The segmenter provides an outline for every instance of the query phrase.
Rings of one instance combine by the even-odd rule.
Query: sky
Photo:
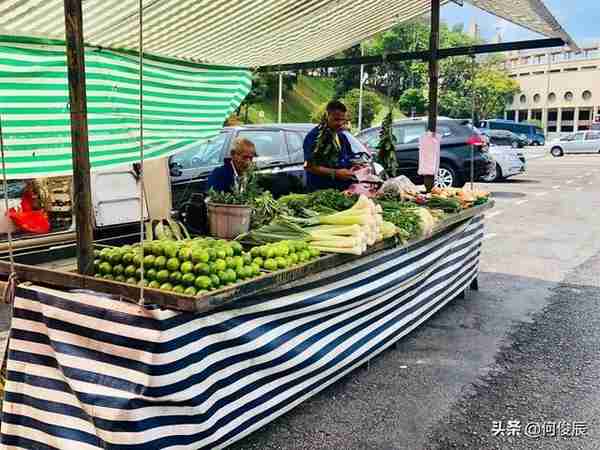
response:
[[[559,22],[579,45],[583,45],[587,42],[600,42],[600,0],[543,0],[543,1]],[[441,19],[450,25],[463,23],[466,31],[474,20],[480,27],[482,37],[487,40],[491,40],[497,34],[497,29],[501,30],[504,42],[516,40],[533,39],[544,37],[512,24],[471,6],[465,1],[463,7],[453,4],[448,4],[441,9]]]

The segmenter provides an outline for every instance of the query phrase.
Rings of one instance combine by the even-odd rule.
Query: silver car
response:
[[[550,143],[550,153],[555,157],[560,157],[567,153],[600,153],[600,131],[580,131],[568,135]]]

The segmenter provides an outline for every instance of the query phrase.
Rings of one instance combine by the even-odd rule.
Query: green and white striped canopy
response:
[[[41,42],[33,39],[0,38],[0,114],[8,178],[17,179],[72,173],[69,101],[65,47],[59,42]],[[150,57],[144,60],[143,77],[144,159],[166,156],[190,148],[216,135],[231,112],[235,110],[251,88],[251,73],[244,69],[210,66]],[[139,75],[138,56],[109,50],[88,48],[85,53],[88,111],[90,158],[93,170],[140,160]]]

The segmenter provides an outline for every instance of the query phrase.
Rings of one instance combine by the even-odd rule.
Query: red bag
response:
[[[19,209],[11,208],[9,209],[8,214],[9,218],[13,221],[18,229],[27,232],[39,234],[47,234],[50,230],[50,223],[47,215],[44,210],[34,210],[33,205],[34,201],[32,191],[26,190],[21,199],[21,205]]]

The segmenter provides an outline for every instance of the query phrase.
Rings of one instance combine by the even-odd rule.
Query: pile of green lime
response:
[[[303,264],[320,256],[320,252],[303,241],[296,241],[290,240],[288,241],[282,241],[252,248],[250,252],[253,263],[266,270],[271,271],[285,269]]]
[[[95,251],[95,276],[106,279],[140,285],[143,265],[145,286],[186,295],[194,296],[255,277],[260,275],[261,266],[253,262],[252,254],[244,252],[240,243],[208,238],[196,238],[183,241],[170,241],[166,240],[148,241],[143,244],[129,245],[117,248],[108,247]]]

